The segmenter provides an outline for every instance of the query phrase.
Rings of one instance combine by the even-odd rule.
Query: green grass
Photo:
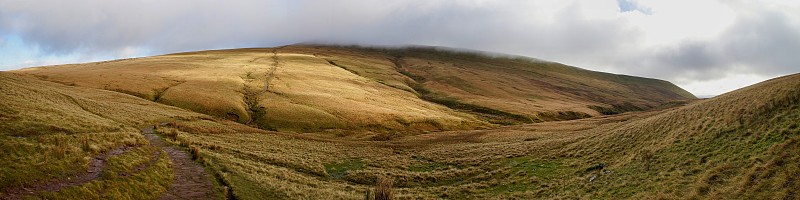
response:
[[[451,165],[443,164],[444,163],[431,162],[428,162],[419,164],[409,166],[407,170],[413,172],[429,172],[437,170],[445,169],[451,167]]]
[[[75,134],[71,135],[61,134],[46,134],[30,137],[0,136],[3,141],[0,145],[0,180],[0,188],[5,188],[32,184],[46,180],[63,178],[86,171],[88,162],[91,157],[112,149],[118,146],[143,144],[147,142],[138,134],[121,132],[114,133]]]
[[[522,157],[518,157],[516,158],[511,158],[506,160],[504,164],[505,166],[510,168],[511,174],[524,176],[529,177],[534,176],[541,180],[549,180],[558,177],[563,176],[567,168],[563,166],[556,162],[539,160],[538,158]]]
[[[121,155],[112,157],[107,159],[108,164],[103,170],[102,176],[107,179],[116,177],[120,175],[126,175],[130,173],[137,167],[147,165],[152,161],[155,151],[160,151],[158,148],[150,146],[142,146],[134,149]]]
[[[505,198],[512,198],[511,194],[538,194],[554,192],[553,187],[562,187],[561,182],[570,179],[577,172],[574,168],[566,166],[560,162],[564,160],[546,160],[541,158],[530,156],[524,156],[520,157],[508,158],[499,160],[493,174],[484,187],[480,187],[480,192],[473,191],[456,195],[462,199],[468,195],[483,198],[502,196]]]
[[[363,169],[365,167],[365,163],[359,159],[348,159],[341,162],[328,163],[324,164],[325,170],[332,178],[337,179],[343,179],[347,175],[348,171],[357,170]]]

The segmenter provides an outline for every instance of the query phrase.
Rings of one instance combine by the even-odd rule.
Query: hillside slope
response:
[[[126,94],[89,88],[74,87],[40,80],[28,75],[0,72],[0,142],[0,199],[17,199],[29,194],[48,199],[118,199],[122,198],[153,199],[168,190],[173,176],[172,161],[159,149],[151,146],[141,133],[139,127],[165,120],[211,120],[210,116],[152,102]],[[218,120],[234,127],[238,124],[224,120]]]
[[[598,128],[592,131],[600,134],[592,134],[563,149],[562,154],[588,154],[582,159],[606,162],[615,174],[597,181],[603,187],[593,187],[584,191],[597,194],[642,198],[658,195],[671,198],[685,197],[715,199],[745,198],[750,199],[795,199],[799,197],[800,149],[800,73],[770,80],[656,115],[635,120],[617,127]]]
[[[712,98],[677,107],[568,121],[558,121],[466,131],[452,131],[413,135],[382,141],[354,141],[325,134],[297,134],[265,131],[116,92],[66,85],[42,81],[25,74],[0,73],[0,137],[4,142],[0,143],[0,193],[6,189],[53,179],[60,179],[85,171],[92,157],[121,147],[138,148],[119,157],[134,166],[148,158],[140,146],[146,144],[137,127],[154,123],[169,122],[157,128],[159,132],[174,134],[172,141],[190,147],[220,182],[225,184],[236,199],[311,199],[335,196],[344,199],[363,199],[366,192],[374,188],[377,177],[388,177],[394,181],[393,188],[398,198],[449,199],[479,198],[521,199],[546,198],[623,199],[688,198],[711,199],[794,199],[798,197],[800,162],[800,74],[773,79]],[[149,198],[164,191],[171,167],[164,162],[160,171],[143,171],[135,176],[102,178],[95,188],[84,186],[43,196],[57,196],[67,192],[74,197],[89,197],[93,195],[111,198],[115,195]],[[111,169],[127,169],[121,163]]]
[[[441,132],[409,136],[385,141],[350,141],[323,135],[316,137],[249,133],[217,133],[205,130],[202,124],[182,124],[164,128],[178,131],[181,142],[201,147],[205,158],[213,163],[214,168],[232,188],[236,199],[284,198],[291,199],[310,199],[336,196],[345,199],[363,199],[365,193],[373,188],[377,177],[391,177],[398,198],[446,199],[554,199],[679,199],[688,198],[711,199],[735,199],[745,197],[756,199],[797,199],[800,149],[800,75],[793,75],[768,81],[710,99],[693,102],[685,106],[576,120],[538,123],[483,130]]]
[[[667,81],[591,71],[556,63],[522,57],[485,55],[477,52],[461,51],[435,47],[379,48],[324,46],[286,46],[286,51],[311,53],[331,63],[363,76],[397,88],[414,92],[426,100],[442,104],[458,110],[484,116],[491,121],[501,123],[509,123],[562,120],[648,109],[672,101],[695,99],[693,95]]]
[[[220,117],[270,130],[311,132],[327,129],[386,131],[394,130],[417,131],[473,129],[493,124],[512,124],[569,119],[647,109],[672,101],[694,99],[692,95],[666,81],[595,72],[554,63],[518,58],[495,58],[472,53],[461,53],[425,48],[378,49],[372,48],[304,45],[294,45],[274,48],[221,50],[181,53],[150,57],[102,62],[23,69],[17,72],[31,74],[46,80],[68,84],[123,92],[154,101]]]

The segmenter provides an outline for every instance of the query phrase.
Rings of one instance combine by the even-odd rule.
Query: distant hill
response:
[[[573,119],[647,109],[671,102],[695,99],[693,95],[667,81],[591,71],[555,63],[520,57],[489,55],[472,52],[462,52],[431,47],[375,48],[348,46],[293,45],[284,47],[200,51],[91,63],[29,68],[14,72],[35,75],[41,79],[71,85],[116,91],[134,95],[145,99],[223,118],[269,130],[311,132],[329,129],[363,130],[389,132],[394,130],[415,131],[460,130],[495,126],[492,124],[514,124]]]
[[[695,95],[699,98],[712,98],[716,96],[719,96],[717,95]]]

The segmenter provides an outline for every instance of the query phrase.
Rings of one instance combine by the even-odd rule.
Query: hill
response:
[[[365,130],[383,132],[401,131],[412,132],[447,130],[462,130],[491,127],[495,124],[512,124],[573,119],[638,110],[645,110],[668,102],[695,99],[693,95],[666,81],[589,71],[560,64],[516,57],[495,57],[474,53],[443,50],[431,47],[414,47],[387,49],[343,46],[292,45],[273,48],[220,50],[180,53],[149,57],[92,63],[32,68],[16,71],[20,73],[32,74],[42,79],[71,85],[123,92],[153,101],[219,117],[269,130],[308,132],[324,130]]]
[[[393,180],[393,190],[397,198],[447,198],[451,199],[482,198],[570,198],[629,198],[792,199],[797,197],[800,151],[800,74],[773,79],[709,99],[693,101],[683,105],[574,120],[497,127],[479,130],[460,130],[408,135],[381,141],[365,141],[324,133],[301,134],[260,130],[242,124],[118,92],[49,82],[28,74],[1,72],[0,78],[0,137],[4,142],[0,143],[0,193],[27,185],[35,185],[52,180],[60,180],[86,172],[97,159],[107,155],[107,166],[97,180],[55,191],[35,191],[37,196],[73,198],[155,198],[167,190],[175,168],[167,159],[154,159],[154,164],[146,165],[159,149],[148,148],[148,141],[141,134],[141,128],[155,125],[155,132],[166,138],[165,142],[187,148],[215,179],[220,194],[239,199],[294,199],[338,197],[344,199],[363,199],[381,176]],[[135,166],[151,166],[139,171]],[[120,149],[129,149],[117,155]]]

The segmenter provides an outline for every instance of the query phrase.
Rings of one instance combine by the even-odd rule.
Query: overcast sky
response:
[[[481,0],[450,1],[432,0],[341,0],[229,1],[207,0],[148,0],[128,1],[82,0],[60,1],[0,0],[0,71],[43,65],[94,61],[210,49],[246,47],[267,47],[306,42],[350,43],[380,45],[402,45],[409,44],[443,46],[513,54],[553,61],[593,70],[663,79],[673,82],[697,95],[712,95],[722,93],[774,77],[800,72],[800,0],[725,1],[703,0],[541,0],[519,1]]]

